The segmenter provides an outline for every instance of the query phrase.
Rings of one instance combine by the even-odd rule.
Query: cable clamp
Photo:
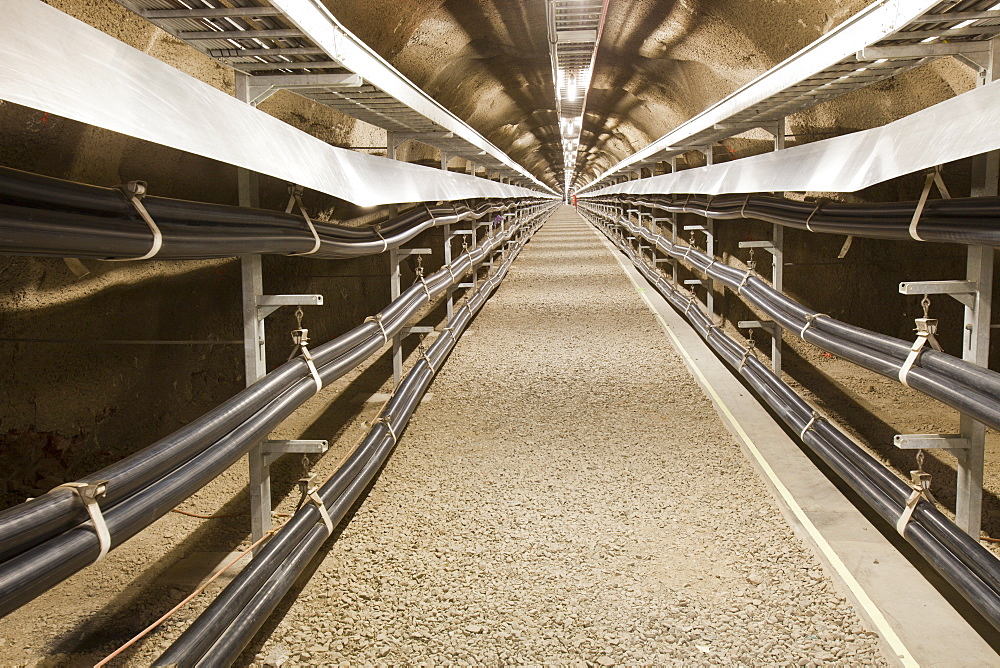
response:
[[[429,304],[432,300],[432,296],[429,289],[427,282],[424,276],[421,274],[418,278],[422,285]]]
[[[98,502],[99,499],[105,496],[107,489],[107,481],[100,481],[95,483],[73,482],[65,483],[54,488],[52,490],[64,488],[69,489],[74,492],[83,503],[94,526],[100,544],[100,552],[93,564],[100,562],[107,554],[111,546],[111,539],[109,531]]]
[[[428,204],[425,201],[424,206],[425,208],[431,221],[436,224],[437,219],[431,210]]]
[[[326,528],[328,537],[334,532],[334,525],[328,510],[322,500],[318,493],[318,487],[313,487],[308,491],[305,499],[305,503],[310,503],[316,506],[322,521]]]
[[[371,228],[383,243],[383,247],[380,253],[382,253],[388,250],[388,245],[387,241],[381,233],[380,229],[381,225],[375,225]]]
[[[709,272],[713,265],[717,264],[717,260],[713,259],[706,267],[703,271],[707,277],[709,274]]]
[[[941,347],[936,338],[938,319],[925,318],[915,318],[917,337],[911,347],[907,357],[900,369],[898,379],[904,386],[909,387],[908,376],[914,365],[918,362],[925,349],[925,344],[929,344],[933,348],[940,351]]]
[[[799,333],[800,338],[805,341],[804,336],[806,332],[812,325],[814,320],[820,317],[830,317],[824,313],[816,313],[805,316],[805,323]]]
[[[379,313],[372,316],[366,318],[365,322],[375,322],[378,326],[383,337],[384,343],[389,343],[389,338],[385,328],[382,322],[382,315],[383,314]]]
[[[309,342],[308,329],[302,327],[303,312],[300,305],[295,312],[295,316],[297,320],[297,328],[291,331],[291,337],[293,341],[293,349],[288,359],[290,361],[295,354],[297,349],[306,363],[316,386],[317,393],[322,389],[323,385],[322,381],[311,354],[307,346]]]
[[[910,237],[917,241],[925,241],[918,233],[918,226],[932,186],[936,185],[943,198],[950,199],[950,194],[942,179],[940,172],[940,166],[936,166],[933,171],[927,174],[924,185],[908,229]]]
[[[736,290],[737,294],[740,295],[742,290],[747,284],[752,275],[752,271],[748,270],[738,286]]]
[[[896,528],[897,532],[900,536],[904,536],[905,529],[909,523],[920,500],[923,499],[936,506],[936,500],[930,490],[931,475],[923,471],[922,467],[917,470],[911,472],[911,477],[912,483],[910,486],[912,491],[906,501],[902,512],[896,524]]]
[[[290,185],[288,189],[290,197],[284,213],[290,214],[296,205],[305,221],[308,229],[313,237],[314,245],[312,249],[308,251],[299,253],[290,253],[289,256],[300,256],[311,255],[320,250],[322,243],[318,233],[312,221],[307,212],[302,200],[303,187],[296,185]]]
[[[810,431],[815,431],[814,426],[818,420],[824,419],[822,415],[815,411],[813,411],[809,421],[806,424],[802,430],[799,435],[800,439],[804,441],[805,434]]]
[[[451,279],[452,284],[453,284],[458,280],[453,272],[450,262],[449,264],[445,264],[443,268],[447,270]]]
[[[756,360],[755,353],[755,349],[754,344],[752,339],[751,339],[745,349],[740,362],[737,368],[738,373],[744,368],[748,361],[752,355]]]
[[[121,190],[146,224],[153,236],[152,244],[150,250],[142,256],[131,258],[116,258],[108,261],[131,261],[151,259],[156,256],[162,247],[163,239],[161,231],[140,200],[147,194],[147,185],[145,181],[130,181],[124,186],[120,186]]]
[[[374,420],[373,425],[381,423],[384,424],[388,432],[392,439],[394,447],[398,442],[398,438],[393,428],[392,424],[391,415],[383,415]]]
[[[823,205],[821,201],[815,207],[806,220],[805,224],[806,230],[812,232],[814,231],[811,227],[810,223],[814,216],[819,212]]]
[[[419,354],[418,359],[422,359],[433,370],[433,365],[428,355],[427,349],[423,344],[422,339],[421,342],[418,346],[418,352]]]
[[[316,387],[316,391],[317,393],[321,391],[323,387],[323,383],[313,358],[305,342],[300,344],[302,356],[307,365]]]

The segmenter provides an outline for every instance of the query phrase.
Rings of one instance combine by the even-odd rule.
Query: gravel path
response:
[[[566,207],[557,212],[522,253],[511,274],[456,348],[370,495],[270,637],[244,659],[266,664],[425,665],[572,664],[884,665],[876,641],[785,522],[767,491],[607,249],[576,213]]]

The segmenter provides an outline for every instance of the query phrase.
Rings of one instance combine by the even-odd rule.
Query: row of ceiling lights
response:
[[[575,181],[584,111],[592,77],[595,56],[603,25],[608,0],[547,0],[546,7],[550,53],[556,97],[556,106],[562,143],[564,166],[564,187],[567,194],[571,193]]]

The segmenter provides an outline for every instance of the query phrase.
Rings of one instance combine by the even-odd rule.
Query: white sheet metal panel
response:
[[[893,33],[939,4],[941,0],[879,0],[773,68],[641,150],[621,161],[582,189],[595,187],[602,179],[674,146],[686,146],[687,139],[728,119],[745,110],[762,103],[786,89],[818,73]]]
[[[467,124],[449,111],[411,82],[343,26],[319,0],[269,0],[270,4],[282,11],[287,19],[299,28],[332,58],[418,113],[492,156],[518,173],[522,174],[543,188],[548,188]]]
[[[368,155],[331,146],[153,58],[37,0],[4,0],[0,32],[0,99],[259,172],[365,206],[404,202],[447,200],[470,198],[539,196],[543,193],[460,174]]]
[[[622,183],[579,196],[588,197],[617,193],[634,194],[668,194],[677,193],[710,194],[797,191],[853,192],[893,178],[1000,148],[1000,80],[962,94],[884,126],[804,145],[715,165]]]

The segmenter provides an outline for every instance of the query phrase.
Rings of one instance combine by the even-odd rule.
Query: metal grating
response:
[[[548,0],[546,7],[552,71],[556,95],[556,105],[564,156],[564,181],[567,192],[575,178],[575,172],[579,151],[579,142],[587,95],[592,77],[594,61],[606,11],[607,0]]]
[[[251,87],[260,79],[270,84],[257,87],[261,93],[257,103],[278,89],[287,89],[314,101],[401,136],[418,135],[420,141],[475,163],[519,183],[544,187],[538,180],[462,121],[439,105],[388,65],[328,15],[313,25],[314,30],[303,30],[300,25],[326,11],[300,0],[225,0],[225,4],[219,0],[115,0],[120,4],[219,62],[253,77]],[[357,66],[347,67],[331,45],[339,47],[349,46],[362,57],[353,59],[352,63],[372,62],[381,81],[391,83],[392,93],[368,80],[370,73]],[[326,78],[314,86],[297,83],[298,77],[312,76],[314,81]],[[411,105],[399,99],[399,92],[405,93]],[[329,35],[329,41],[309,33]],[[294,17],[287,9],[296,8]]]
[[[656,163],[697,148],[701,149],[756,127],[770,129],[789,115],[897,75],[944,56],[956,56],[977,67],[981,66],[983,54],[988,53],[988,41],[1000,33],[1000,4],[995,0],[969,0],[922,3],[897,1],[877,3],[770,71],[640,151],[620,162],[585,187],[589,189],[601,182],[609,183],[609,177]],[[782,70],[804,69],[815,73],[797,79],[770,92]],[[820,59],[840,45],[850,46],[852,37],[856,42],[850,55],[824,66]],[[910,9],[910,17],[895,25],[875,12],[904,14]],[[870,40],[866,21],[882,31]]]

